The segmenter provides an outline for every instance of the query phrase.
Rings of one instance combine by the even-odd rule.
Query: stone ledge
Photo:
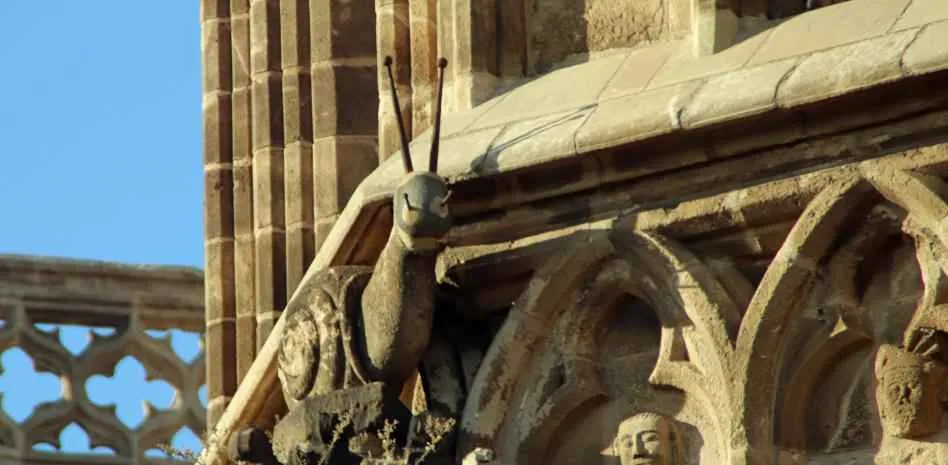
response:
[[[870,87],[948,68],[948,53],[939,43],[948,42],[948,28],[934,18],[935,23],[888,33],[907,7],[906,15],[922,7],[900,0],[878,7],[879,0],[855,0],[806,13],[718,54],[686,62],[679,49],[688,46],[687,40],[660,44],[608,56],[558,70],[505,93],[469,111],[446,116],[443,129],[441,174],[456,182],[533,166],[570,156],[671,133],[737,120],[783,108],[788,109],[829,99]],[[798,52],[767,53],[768,44],[777,41],[783,28],[814,28],[852,10],[870,9],[877,6],[872,17],[843,23],[855,31],[840,31],[818,44],[803,44],[794,49]],[[384,196],[402,175],[397,153],[363,182],[359,189],[369,197]],[[430,144],[431,130],[412,141],[411,149],[415,166],[424,166]],[[546,124],[566,114],[582,118],[581,124]],[[501,152],[497,137],[518,140],[515,144],[505,141]],[[573,149],[564,141],[574,138]]]

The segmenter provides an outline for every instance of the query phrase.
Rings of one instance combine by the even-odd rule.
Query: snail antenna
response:
[[[437,172],[438,159],[439,155],[440,135],[442,115],[442,100],[444,80],[444,71],[448,63],[445,58],[440,58],[438,62],[439,72],[439,81],[436,105],[436,112],[429,162],[429,170],[432,174]]]
[[[404,167],[407,173],[411,173],[413,169],[409,145],[403,121],[392,68],[393,61],[391,56],[386,56],[384,60],[384,65],[387,69],[396,119],[397,121],[402,149],[401,151]]]

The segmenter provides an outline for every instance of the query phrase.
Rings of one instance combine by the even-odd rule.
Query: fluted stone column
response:
[[[251,52],[250,56],[252,111],[253,167],[255,256],[256,344],[259,350],[286,304],[286,244],[284,194],[284,159],[283,136],[282,86],[279,0],[250,0],[250,22]]]
[[[229,14],[229,2],[225,0],[201,0],[203,88],[203,119],[205,194],[204,205],[205,239],[205,303],[208,403],[208,426],[214,426],[235,390],[237,383],[235,370],[236,344],[234,282],[233,180],[232,175],[233,150],[231,120],[232,89],[231,68],[231,34]]]
[[[316,253],[317,248],[358,184],[378,165],[378,112],[375,21],[374,3],[324,0],[202,0],[202,47],[204,78],[206,304],[209,402],[208,425],[214,425],[249,368]]]
[[[237,345],[236,368],[238,382],[242,380],[254,360],[256,352],[256,308],[254,280],[255,272],[255,252],[253,200],[253,163],[252,118],[250,51],[250,0],[230,0],[232,38],[233,100],[232,114],[234,158],[233,178],[234,198],[235,260],[234,285],[235,289]]]
[[[313,156],[312,94],[311,89],[310,59],[309,0],[281,0],[282,81],[283,127],[285,144],[284,155],[284,179],[286,230],[286,282],[288,296],[297,287],[315,254]]]
[[[438,0],[410,0],[410,29],[411,94],[412,119],[411,124],[412,135],[417,136],[430,127],[434,121],[437,78],[438,44]],[[380,121],[380,127],[386,123],[384,117]],[[388,118],[389,124],[394,124],[394,119]]]
[[[412,135],[413,112],[412,73],[414,66],[411,55],[412,48],[410,10],[409,0],[376,0],[375,14],[376,19],[378,56],[379,128],[379,157],[382,161],[400,150],[400,137],[391,96],[389,77],[382,61],[387,55],[393,58],[393,69],[405,131],[408,136]]]
[[[314,151],[314,174],[316,217],[316,247],[322,243],[342,209],[359,183],[378,165],[378,108],[375,23],[375,12],[372,5],[365,2],[341,2],[334,0],[310,0],[311,50],[311,76],[313,101]]]
[[[439,33],[438,41],[441,52],[451,62],[445,80],[445,109],[449,111],[463,111],[484,102],[492,96],[499,82],[500,71],[498,59],[497,3],[493,0],[444,0],[439,3],[438,21]]]

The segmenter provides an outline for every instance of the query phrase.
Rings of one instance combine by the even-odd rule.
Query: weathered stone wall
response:
[[[529,45],[531,65],[530,74],[542,74],[571,55],[577,55],[601,52],[611,49],[637,47],[665,39],[681,37],[689,33],[690,2],[683,0],[528,0]]]

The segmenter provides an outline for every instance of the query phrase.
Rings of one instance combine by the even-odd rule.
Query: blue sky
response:
[[[0,253],[34,254],[138,263],[203,266],[202,226],[201,97],[199,0],[178,0],[155,2],[120,0],[71,1],[53,0],[0,0],[0,67],[0,142]],[[160,382],[145,383],[141,366],[132,359],[122,361],[114,378],[91,379],[88,385],[94,402],[117,402],[120,419],[133,426],[142,419],[141,401],[147,400],[160,407],[170,405],[172,389]],[[13,418],[22,419],[36,402],[58,397],[58,381],[49,374],[34,374],[28,358],[17,348],[1,354],[5,371],[0,377],[4,408]],[[185,357],[194,355],[199,340],[196,334],[174,333],[173,346]],[[88,329],[64,328],[61,338],[71,350],[78,351],[86,344]],[[85,450],[84,434],[72,425],[63,434],[64,450]],[[196,447],[195,439],[183,431],[175,441],[178,447]]]

